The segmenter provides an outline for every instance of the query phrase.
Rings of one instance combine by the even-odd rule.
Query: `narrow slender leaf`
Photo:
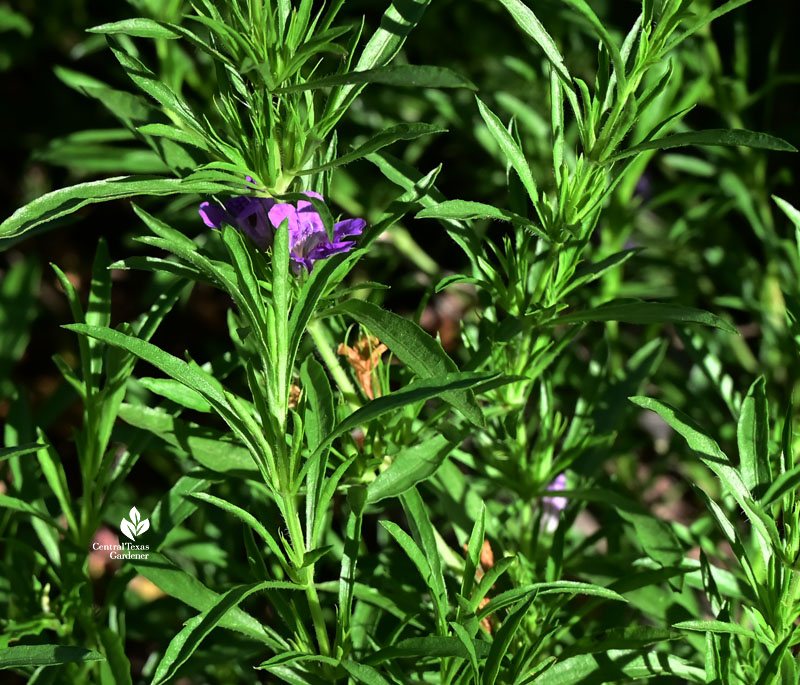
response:
[[[104,657],[95,651],[81,647],[52,644],[43,644],[39,645],[19,645],[0,649],[0,669],[4,669],[16,667],[41,666],[50,666],[71,663],[82,663],[94,661],[103,661]]]
[[[139,17],[100,25],[87,29],[88,33],[109,34],[122,34],[131,36],[158,39],[175,39],[180,37],[180,35],[162,23],[152,19]]]
[[[540,46],[562,80],[567,86],[571,88],[572,80],[563,58],[554,41],[530,8],[520,0],[500,0],[501,4],[505,7],[520,27]]]
[[[348,315],[367,328],[416,374],[423,378],[428,378],[457,371],[457,367],[438,342],[411,321],[364,301],[351,299],[335,308],[334,312]],[[478,426],[483,425],[483,417],[480,409],[470,391],[444,393],[442,397],[464,415],[469,421]]]
[[[377,478],[367,486],[367,502],[374,503],[386,498],[399,496],[417,484],[432,476],[438,469],[456,445],[447,438],[441,435],[437,435],[431,439],[427,439],[417,445],[405,449],[395,456],[390,466],[379,474]]]
[[[446,129],[436,125],[421,123],[399,124],[377,133],[364,143],[354,150],[331,161],[313,168],[295,171],[299,175],[308,175],[340,166],[362,158],[400,140],[413,140],[422,136],[446,131]]]
[[[626,301],[609,302],[591,310],[574,312],[560,315],[548,322],[551,326],[567,323],[576,323],[588,321],[616,321],[635,324],[665,323],[669,322],[693,324],[699,324],[719,328],[731,333],[738,333],[737,329],[722,319],[706,311],[670,303],[643,301]]]
[[[498,144],[509,164],[513,167],[526,190],[533,205],[538,210],[539,199],[537,187],[530,168],[523,152],[517,143],[497,116],[486,107],[481,100],[476,98],[480,113],[492,136]]]
[[[142,195],[161,196],[198,193],[207,194],[230,192],[231,187],[225,184],[193,181],[167,178],[122,176],[83,183],[47,193],[19,209],[0,225],[0,238],[7,238],[20,235],[42,224],[72,213],[88,204]]]
[[[136,560],[132,562],[139,572],[167,594],[204,613],[214,607],[220,601],[220,595],[206,587],[197,579],[176,566],[166,557],[158,553],[150,552],[148,560]],[[266,644],[277,652],[286,650],[290,646],[272,630],[264,626],[254,618],[240,609],[234,608],[219,620],[219,625],[238,631],[251,638]]]
[[[764,378],[760,377],[752,385],[743,401],[737,427],[737,438],[740,460],[740,467],[742,478],[750,491],[755,494],[757,486],[761,485],[765,486],[771,482],[768,447],[768,410]]]
[[[603,164],[609,164],[638,154],[646,150],[665,149],[686,146],[738,146],[788,152],[798,151],[793,145],[779,138],[763,133],[733,129],[711,129],[700,131],[674,134],[657,139],[647,141],[604,159]]]
[[[662,652],[634,650],[609,650],[603,653],[578,655],[556,663],[538,676],[533,682],[537,685],[576,685],[580,683],[594,682],[601,683],[650,678],[661,675],[666,676],[673,676],[684,682],[705,683],[705,671],[678,657]]]
[[[477,91],[476,85],[458,73],[448,68],[434,66],[402,65],[392,65],[392,66],[333,75],[310,80],[303,83],[278,88],[273,92],[280,93],[287,93],[341,85],[366,84],[370,83],[417,88],[466,88]]]
[[[22,445],[0,449],[0,461],[14,457],[22,456],[28,454],[36,452],[45,447],[45,445],[38,443],[27,443]]]
[[[151,685],[160,685],[172,678],[179,667],[188,660],[215,626],[221,623],[227,614],[251,594],[268,588],[284,590],[303,589],[291,583],[272,581],[266,581],[259,583],[232,588],[199,615],[187,621],[183,629],[173,638],[157,668]]]
[[[484,685],[493,685],[497,680],[504,657],[522,620],[525,616],[534,600],[536,595],[532,595],[527,600],[520,602],[516,609],[506,617],[494,638],[484,669],[482,683]]]
[[[673,628],[681,630],[687,630],[691,631],[741,635],[752,639],[756,639],[755,633],[751,630],[739,624],[729,623],[716,620],[690,620],[673,624]]]

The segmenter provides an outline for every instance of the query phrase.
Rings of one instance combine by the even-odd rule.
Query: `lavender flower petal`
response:
[[[228,221],[228,216],[226,211],[217,205],[209,202],[204,202],[200,204],[199,213],[205,224],[209,227],[219,229],[221,228],[223,222]]]
[[[296,204],[286,203],[277,203],[272,199],[248,196],[228,198],[224,208],[205,202],[200,205],[199,212],[205,224],[214,228],[220,228],[223,223],[233,225],[248,235],[259,248],[266,249],[272,242],[274,232],[285,220],[288,224],[290,257],[296,269],[304,268],[310,273],[315,262],[352,249],[356,244],[354,240],[344,240],[360,235],[367,224],[362,218],[349,219],[335,223],[333,231],[333,241],[329,237],[320,214],[310,200],[299,200]],[[316,192],[305,190],[304,195],[324,202],[324,198]]]

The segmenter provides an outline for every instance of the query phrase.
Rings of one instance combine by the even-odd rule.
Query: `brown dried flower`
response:
[[[348,362],[355,372],[357,380],[366,395],[370,399],[375,399],[376,394],[373,385],[372,371],[378,366],[381,356],[388,348],[375,337],[375,336],[361,336],[352,348],[340,343],[337,352],[341,355],[345,356]],[[378,388],[378,396],[380,396],[380,388]]]

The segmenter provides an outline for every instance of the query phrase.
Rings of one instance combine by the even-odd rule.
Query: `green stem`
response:
[[[282,495],[291,545],[295,554],[295,565],[301,577],[302,583],[305,587],[305,592],[317,639],[320,654],[324,656],[330,655],[330,643],[320,601],[314,583],[314,563],[302,568],[303,558],[307,550],[298,513],[293,495],[284,492]]]
[[[310,322],[307,327],[320,355],[346,400],[353,410],[358,409],[359,405],[356,390],[345,371],[340,364],[326,331],[318,319]]]

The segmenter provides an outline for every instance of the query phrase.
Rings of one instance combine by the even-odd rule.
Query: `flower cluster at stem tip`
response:
[[[300,200],[295,204],[278,202],[271,198],[239,196],[225,200],[224,207],[208,202],[201,203],[199,213],[205,224],[210,227],[220,229],[223,223],[227,223],[246,233],[260,249],[266,249],[272,244],[274,232],[284,221],[288,221],[290,259],[296,268],[304,267],[310,274],[315,262],[352,249],[356,243],[348,239],[361,234],[367,223],[361,218],[347,219],[336,223],[333,228],[333,241],[328,235],[321,217],[310,201]],[[304,191],[304,195],[324,201],[323,196],[311,191]]]

